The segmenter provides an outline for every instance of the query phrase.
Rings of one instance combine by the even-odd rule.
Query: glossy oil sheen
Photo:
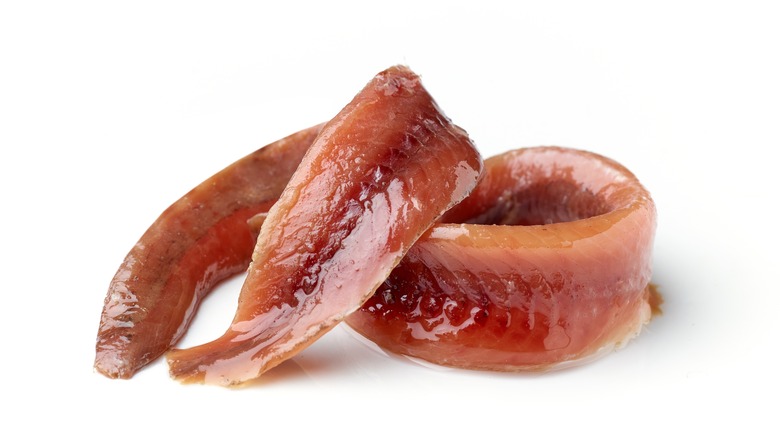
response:
[[[608,159],[559,147],[514,151],[487,161],[483,180],[469,197],[445,214],[443,220],[423,235],[369,301],[347,320],[354,328],[387,349],[449,366],[506,370],[545,369],[576,361],[624,342],[648,319],[648,306],[657,314],[661,297],[646,282],[650,275],[650,250],[656,215],[651,199],[630,172]],[[321,127],[302,131],[245,157],[195,188],[165,211],[129,253],[109,287],[98,336],[95,369],[110,377],[129,378],[136,370],[164,352],[184,333],[200,299],[222,278],[246,269],[261,224]],[[237,342],[290,323],[289,312],[307,311],[322,319],[340,295],[330,293],[326,299],[309,299],[329,259],[344,249],[342,243],[361,217],[361,202],[373,204],[376,194],[384,189],[386,202],[414,192],[394,190],[400,160],[409,158],[403,147],[390,149],[385,161],[378,160],[374,166],[360,168],[368,157],[334,148],[329,152],[336,158],[311,161],[330,177],[321,184],[334,189],[334,196],[356,200],[340,210],[335,202],[308,214],[340,218],[335,228],[326,221],[278,221],[271,229],[299,236],[303,245],[280,246],[275,255],[255,258],[301,266],[296,275],[276,278],[297,285],[277,293],[279,305],[265,306],[265,322],[257,324],[251,313],[236,315]],[[370,253],[356,247],[354,256],[329,265],[339,270],[369,260]],[[311,188],[309,194],[297,191],[294,200],[304,199],[301,215],[325,194]],[[441,163],[429,162],[419,171],[429,180],[437,177]],[[390,217],[377,215],[376,235],[387,237]],[[257,364],[257,351],[250,348],[234,359],[241,363]],[[205,381],[229,382],[217,364],[204,366],[214,378]],[[394,81],[380,88],[383,94],[401,91],[404,81]],[[427,201],[422,191],[406,200],[413,208]],[[343,128],[341,142],[353,141],[349,128]],[[455,173],[469,174],[469,164],[455,167]],[[307,343],[316,338],[316,325],[308,335]],[[350,279],[333,284],[338,292]],[[403,135],[400,145],[417,137]],[[242,303],[253,297],[242,293]],[[299,306],[308,299],[310,308]]]
[[[364,303],[417,239],[440,215],[466,196],[474,186],[482,169],[481,159],[465,133],[442,114],[415,74],[403,67],[394,67],[378,75],[323,129],[291,179],[281,198],[270,211],[262,227],[233,323],[224,335],[211,343],[185,350],[174,350],[167,356],[172,376],[183,381],[233,385],[253,379],[308,345]]]
[[[655,227],[655,209],[649,195],[630,172],[615,162],[587,152],[547,147],[515,151],[486,160],[486,174],[474,192],[442,220],[472,224],[438,224],[427,232],[366,304],[346,320],[354,329],[388,350],[448,366],[497,370],[538,370],[559,366],[618,346],[637,333],[650,316],[651,251]]]

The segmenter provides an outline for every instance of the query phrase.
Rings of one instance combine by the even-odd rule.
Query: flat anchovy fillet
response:
[[[331,121],[327,123],[304,157],[279,200],[270,210],[261,229],[247,277],[240,294],[238,309],[230,328],[218,340],[188,349],[171,351],[167,356],[171,375],[181,381],[233,385],[253,379],[306,347],[362,305],[383,282],[417,239],[446,211],[466,196],[474,187],[482,170],[481,158],[465,132],[444,116],[414,73],[404,67],[393,67],[379,74]]]

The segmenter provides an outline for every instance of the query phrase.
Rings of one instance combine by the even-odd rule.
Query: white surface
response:
[[[639,8],[622,2],[536,2],[512,7],[482,1],[424,6],[409,1],[277,5],[182,2],[31,2],[0,3],[0,113],[3,297],[1,325],[4,412],[0,436],[67,431],[116,437],[205,434],[267,436],[283,431],[348,435],[515,436],[564,433],[651,436],[680,431],[776,435],[778,339],[778,233],[775,225],[780,84],[778,12],[770,3],[649,2]],[[637,174],[654,195],[659,211],[654,278],[665,297],[664,314],[624,350],[581,368],[544,375],[497,374],[433,369],[378,353],[338,328],[296,358],[271,372],[256,386],[237,391],[174,383],[160,360],[129,381],[112,381],[92,372],[95,336],[106,287],[126,252],[163,209],[197,183],[253,149],[334,115],[377,71],[401,62],[417,71],[444,111],[473,137],[486,157],[515,147],[554,144],[588,149],[617,159]],[[239,279],[224,285],[202,308],[185,346],[220,335],[231,318]]]

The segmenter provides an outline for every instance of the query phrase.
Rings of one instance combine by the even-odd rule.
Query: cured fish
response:
[[[279,197],[295,169],[322,127],[318,125],[298,132],[258,150],[237,161],[196,187],[165,210],[143,235],[127,255],[110,283],[101,316],[96,345],[95,370],[111,378],[131,378],[137,370],[163,354],[184,335],[202,299],[219,281],[246,270],[258,235],[246,221],[260,213],[267,212]]]
[[[183,381],[235,385],[253,379],[312,343],[362,305],[386,278],[416,240],[445,212],[464,198],[475,186],[482,170],[482,159],[465,132],[453,124],[440,110],[414,73],[406,67],[393,67],[379,74],[332,120],[325,125],[293,175],[279,200],[270,210],[262,226],[245,282],[240,293],[238,310],[230,327],[222,337],[204,345],[167,353],[171,376]]]
[[[249,268],[233,323],[219,340],[189,349],[170,351],[167,358],[172,376],[182,381],[235,385],[251,380],[295,354],[344,319],[354,330],[388,350],[453,367],[510,371],[551,369],[579,362],[618,347],[637,334],[651,316],[651,257],[657,212],[649,194],[630,171],[612,160],[589,152],[555,147],[518,149],[486,160],[484,166],[467,134],[443,115],[416,75],[405,67],[394,67],[376,76],[339,115],[327,124],[306,129],[256,151],[205,181],[166,210],[132,249],[112,280],[105,300],[96,347],[95,369],[110,378],[126,378],[170,349],[185,332],[202,298],[220,280]]]
[[[555,147],[541,147],[516,150],[486,160],[484,178],[467,199],[450,211],[420,239],[369,301],[346,320],[351,327],[387,350],[447,366],[507,371],[542,370],[565,366],[617,348],[636,335],[651,316],[651,257],[657,211],[649,194],[632,173],[614,161],[589,152]]]

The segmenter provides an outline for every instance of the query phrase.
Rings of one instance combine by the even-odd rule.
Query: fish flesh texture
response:
[[[343,319],[358,332],[387,350],[448,366],[496,370],[543,370],[580,362],[621,345],[637,333],[650,316],[651,251],[657,216],[650,194],[626,168],[607,158],[584,151],[553,147],[519,149],[486,160],[484,167],[467,136],[443,115],[412,72],[401,66],[379,74],[332,122],[306,129],[250,154],[202,183],[166,210],[129,253],[110,285],[101,317],[94,368],[110,378],[126,378],[173,347],[186,330],[201,300],[217,282],[250,267],[233,323],[221,338],[202,346],[168,353],[171,375],[182,381],[232,385],[250,380],[306,347]]]
[[[247,220],[269,209],[276,202],[301,159],[321,129],[320,125],[296,133],[249,154],[203,182],[165,210],[143,235],[127,255],[110,283],[101,316],[96,345],[95,370],[111,378],[130,378],[137,370],[163,354],[183,336],[201,300],[219,281],[246,270],[257,238]]]
[[[509,371],[550,369],[582,361],[618,347],[635,335],[651,316],[650,296],[651,256],[657,211],[649,194],[632,173],[614,161],[592,153],[567,148],[541,147],[516,150],[486,160],[484,178],[467,199],[451,210],[417,242],[372,298],[345,320],[353,329],[389,351],[452,367]]]
[[[172,377],[183,381],[235,385],[251,380],[303,349],[360,307],[383,282],[413,244],[441,215],[465,197],[474,188],[482,170],[482,160],[466,133],[450,122],[423,87],[418,76],[406,67],[393,67],[380,73],[332,120],[326,124],[306,154],[277,203],[270,209],[261,229],[233,322],[223,336],[205,345],[168,352],[167,357]]]

